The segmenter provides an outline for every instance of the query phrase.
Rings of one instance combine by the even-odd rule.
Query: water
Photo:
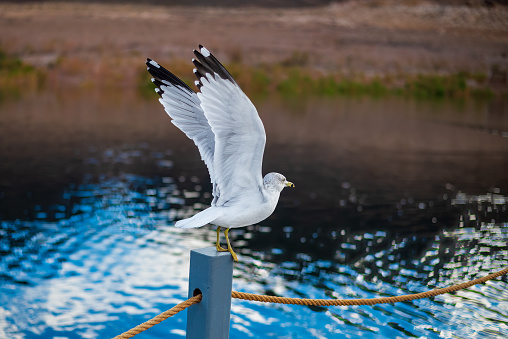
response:
[[[281,172],[297,185],[295,189],[285,189],[275,214],[258,225],[230,231],[230,236],[240,259],[234,270],[233,290],[291,297],[320,298],[365,298],[416,293],[480,277],[508,266],[508,127],[506,102],[475,103],[423,102],[399,99],[288,99],[266,98],[255,100],[269,135],[263,170]],[[0,103],[0,327],[0,338],[106,338],[115,336],[186,299],[189,250],[214,245],[215,232],[211,227],[184,231],[171,227],[173,221],[205,208],[210,200],[209,178],[193,144],[171,125],[156,100],[141,100],[134,95],[66,92],[33,94]],[[236,300],[232,302],[231,338],[332,338],[337,337],[398,338],[492,338],[508,336],[508,281],[505,277],[452,294],[406,303],[368,307],[308,307],[258,303]],[[185,337],[185,311],[138,336],[142,338]]]

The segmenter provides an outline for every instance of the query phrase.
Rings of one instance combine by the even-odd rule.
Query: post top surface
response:
[[[196,253],[210,257],[222,257],[227,256],[231,257],[231,254],[228,252],[218,252],[215,247],[205,247],[207,248],[203,248],[191,250],[191,252],[196,252]]]

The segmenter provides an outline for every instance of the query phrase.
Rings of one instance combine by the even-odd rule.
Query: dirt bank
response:
[[[0,47],[30,63],[58,71],[50,76],[64,83],[80,82],[85,78],[92,82],[111,74],[109,81],[131,81],[143,65],[145,56],[164,61],[179,59],[188,61],[192,56],[192,50],[200,43],[209,47],[221,60],[228,62],[235,61],[253,65],[291,62],[323,73],[332,72],[348,75],[384,76],[421,73],[426,74],[464,72],[502,75],[497,81],[503,84],[503,75],[508,65],[508,8],[501,6],[444,6],[435,2],[417,1],[387,1],[348,1],[315,8],[231,8],[179,7],[140,5],[65,3],[0,4]]]

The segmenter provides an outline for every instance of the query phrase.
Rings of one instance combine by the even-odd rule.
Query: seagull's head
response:
[[[294,187],[294,183],[287,181],[284,175],[278,173],[272,172],[273,173],[268,173],[264,178],[263,180],[265,188],[269,188],[277,191],[278,192],[282,191],[284,187]]]

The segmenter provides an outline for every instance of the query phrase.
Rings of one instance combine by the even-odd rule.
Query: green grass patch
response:
[[[0,50],[0,99],[1,99],[11,96],[17,96],[23,91],[34,89],[38,89],[42,87],[46,78],[44,73],[30,65],[24,63],[18,58],[10,56],[1,49]]]
[[[468,85],[467,87],[467,75],[464,73],[458,73],[444,76],[442,75],[419,75],[413,79],[409,79],[406,83],[406,91],[417,97],[426,98],[464,97],[462,96],[467,96]]]
[[[362,96],[381,97],[390,95],[428,99],[463,98],[488,99],[498,95],[488,87],[486,74],[477,74],[459,73],[444,75],[405,75],[368,78],[362,75],[348,77],[340,74],[324,74],[306,67],[308,60],[304,54],[296,53],[289,58],[277,64],[269,65],[250,66],[235,62],[225,65],[245,93],[250,96],[259,96],[271,94],[278,94],[284,96]],[[173,63],[167,62],[168,68],[176,75],[180,77],[192,88],[197,89],[192,83],[194,79],[190,76],[182,76],[190,73],[188,63],[178,62]],[[149,81],[150,77],[145,71],[141,76],[140,87],[142,93],[152,92],[154,87]]]
[[[13,75],[24,74],[29,73],[34,71],[33,66],[24,64],[20,59],[13,57],[8,56],[4,51],[0,49],[0,71],[5,75]]]

